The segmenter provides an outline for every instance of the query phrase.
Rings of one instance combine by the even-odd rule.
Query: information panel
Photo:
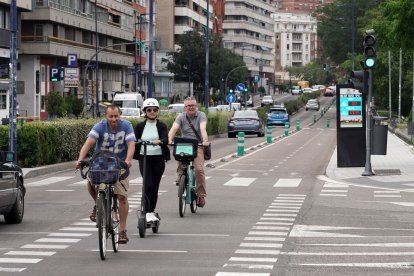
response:
[[[340,88],[340,128],[362,128],[363,126],[362,101],[362,93],[355,89],[351,88]]]

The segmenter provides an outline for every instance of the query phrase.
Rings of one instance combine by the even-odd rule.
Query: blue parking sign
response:
[[[67,67],[78,67],[77,56],[77,54],[67,54]]]

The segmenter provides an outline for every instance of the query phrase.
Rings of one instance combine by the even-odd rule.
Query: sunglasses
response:
[[[158,112],[158,109],[156,108],[151,109],[153,108],[148,108],[147,107],[146,112],[155,112],[153,113]]]
[[[189,108],[197,106],[195,105],[187,105],[184,107],[189,107]]]

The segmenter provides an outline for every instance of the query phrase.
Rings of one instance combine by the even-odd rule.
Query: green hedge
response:
[[[77,160],[80,149],[83,145],[90,130],[100,119],[55,119],[57,120],[25,123],[17,125],[17,156],[18,164],[23,167],[34,167],[68,161]],[[220,112],[208,114],[208,130],[209,135],[213,135],[226,132],[227,130],[227,123],[231,113]],[[8,126],[0,126],[0,150],[8,150]],[[160,116],[160,120],[167,124],[170,129],[175,119],[175,115]],[[134,126],[144,119],[129,119]]]

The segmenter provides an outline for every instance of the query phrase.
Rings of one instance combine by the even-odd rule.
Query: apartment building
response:
[[[252,77],[257,75],[261,75],[259,86],[266,86],[267,79],[273,79],[274,69],[274,48],[275,46],[274,21],[270,15],[275,11],[275,6],[272,0],[227,0],[225,3],[225,17],[223,23],[223,35],[224,47],[229,49],[242,56],[248,68],[249,74]]]
[[[275,43],[275,70],[276,84],[281,80],[285,81],[290,78],[286,68],[296,66],[303,66],[316,59],[318,46],[317,35],[317,20],[308,14],[284,12],[277,11],[272,16],[274,21]]]
[[[27,116],[39,116],[43,119],[47,118],[45,97],[52,91],[59,91],[62,95],[73,94],[85,99],[89,104],[105,100],[110,100],[114,92],[134,91],[143,87],[136,87],[134,79],[137,74],[134,70],[134,63],[140,64],[144,84],[145,80],[146,52],[135,50],[134,37],[147,37],[146,29],[141,29],[141,34],[138,30],[136,17],[147,12],[146,1],[139,0],[35,0],[32,12],[22,13],[22,24],[21,33],[22,43],[18,61],[19,65],[18,77],[24,81],[24,87],[17,96],[21,109],[26,110]],[[65,78],[60,81],[51,81],[51,73],[57,70],[65,70]],[[98,51],[98,63],[94,56]],[[137,56],[137,52],[141,53],[144,57]],[[41,89],[35,90],[36,85]]]
[[[277,6],[277,10],[279,11],[297,13],[305,13],[309,14],[315,10],[320,6],[326,4],[331,3],[335,0],[275,0]]]
[[[9,66],[10,62],[11,34],[11,29],[12,21],[10,10],[11,0],[0,0],[0,119],[7,118],[9,117],[9,106],[10,84],[10,70]],[[21,49],[21,13],[32,10],[32,0],[20,0],[16,1],[17,11],[17,16],[16,21],[17,25],[17,50]],[[22,89],[21,88],[24,82],[17,78],[17,93],[21,93]]]

